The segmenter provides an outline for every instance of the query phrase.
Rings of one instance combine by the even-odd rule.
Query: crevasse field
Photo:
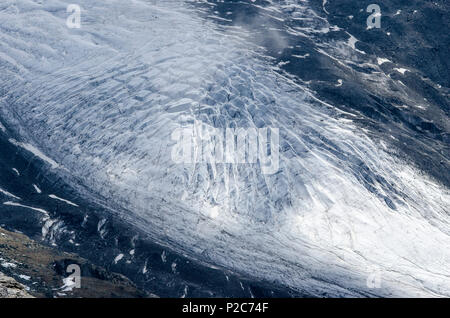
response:
[[[232,1],[98,1],[76,0],[82,9],[81,28],[71,29],[66,26],[68,1],[3,0],[0,5],[0,126],[12,145],[33,155],[44,163],[42,170],[57,174],[86,200],[101,201],[127,223],[173,251],[214,268],[220,268],[259,281],[271,282],[305,295],[338,297],[359,296],[450,296],[450,196],[448,184],[448,101],[445,84],[434,78],[426,81],[441,99],[429,99],[407,76],[422,76],[423,71],[379,55],[376,50],[359,45],[358,36],[328,20],[331,10],[326,2],[315,7],[314,1],[249,1],[240,4]],[[178,163],[173,160],[174,130],[196,124],[218,128],[258,128],[271,127],[279,129],[279,169],[274,174],[263,174],[259,164],[198,163]],[[3,185],[1,206],[31,207],[47,211],[46,207],[27,203],[27,199]],[[364,97],[358,102],[317,91],[316,85]],[[389,107],[368,104],[366,97],[383,96],[389,100]],[[416,145],[401,136],[408,136],[423,147],[413,155],[402,146]],[[424,122],[434,123],[439,133],[413,129]],[[441,170],[426,170],[420,161],[440,164]],[[47,219],[42,224],[44,237],[52,224]],[[374,116],[362,107],[373,108]]]

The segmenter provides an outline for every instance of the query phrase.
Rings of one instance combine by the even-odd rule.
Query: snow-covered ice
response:
[[[1,102],[0,113],[21,135],[23,141],[9,140],[45,161],[53,169],[65,167],[60,174],[77,189],[79,179],[91,191],[108,198],[128,221],[163,242],[168,238],[175,243],[171,248],[196,258],[260,279],[277,282],[314,295],[349,296],[357,295],[402,296],[450,296],[449,258],[450,232],[448,213],[450,198],[449,190],[394,156],[350,121],[342,120],[306,88],[290,80],[272,67],[257,45],[245,40],[245,31],[225,32],[180,1],[160,2],[134,0],[132,6],[118,0],[107,2],[78,0],[83,10],[81,29],[67,29],[65,22],[67,1],[8,0],[2,3],[0,13],[0,64],[5,71],[0,77],[0,84],[8,94]],[[213,127],[280,128],[280,169],[275,175],[263,175],[258,164],[176,164],[171,159],[172,131],[197,122]],[[382,288],[372,289],[366,283],[374,268],[380,269]],[[350,34],[346,44],[357,53],[366,54],[356,48],[357,39]],[[5,205],[27,207],[47,214],[44,210],[6,201]],[[104,221],[98,224],[98,232],[104,231]],[[113,262],[118,263],[125,255],[119,254]],[[68,280],[63,290],[74,288]],[[75,206],[71,201],[53,197]],[[388,61],[378,59],[379,66]]]

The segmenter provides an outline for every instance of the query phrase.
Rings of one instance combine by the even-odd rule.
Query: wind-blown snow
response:
[[[33,210],[41,213],[45,215],[45,220],[49,219],[49,215],[47,211],[43,209],[39,208],[37,208],[21,204],[15,202],[7,201],[2,203],[4,204],[3,205],[19,207]]]
[[[0,193],[1,193],[6,196],[19,200],[21,200],[21,198],[16,196],[13,194],[12,194],[9,192],[0,188]]]
[[[33,187],[38,194],[42,193],[42,191],[37,185],[33,184]]]
[[[272,67],[257,45],[251,43],[245,30],[225,31],[204,20],[179,1],[169,2],[133,1],[133,5],[117,0],[107,2],[78,0],[83,10],[81,29],[68,29],[65,24],[67,1],[40,2],[28,0],[2,2],[0,13],[1,114],[21,133],[24,141],[11,141],[39,156],[54,168],[67,167],[59,172],[76,187],[79,179],[93,191],[107,197],[111,206],[123,212],[125,217],[163,243],[169,237],[172,248],[202,260],[266,280],[279,282],[310,294],[338,296],[359,295],[409,296],[450,295],[449,261],[450,257],[449,190],[398,159],[349,120],[343,120],[332,106],[321,102],[306,89],[283,76]],[[263,175],[258,164],[175,164],[171,158],[173,130],[197,123],[215,127],[280,128],[280,168],[277,174]],[[382,289],[370,289],[366,278],[375,271],[382,273]],[[355,46],[357,39],[350,35],[347,47],[361,53]],[[16,203],[4,202],[8,205],[23,206]]]
[[[10,142],[17,146],[19,146],[32,153],[36,156],[50,164],[52,168],[58,168],[59,166],[56,162],[44,154],[38,149],[34,146],[30,144],[26,143],[17,142],[16,140],[10,138]],[[16,169],[16,174],[20,175],[17,170]]]
[[[53,199],[58,200],[67,204],[70,205],[77,207],[79,207],[78,205],[70,201],[59,197],[53,194],[49,195],[49,197]]]

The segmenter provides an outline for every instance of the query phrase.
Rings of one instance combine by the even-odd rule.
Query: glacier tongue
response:
[[[449,191],[395,157],[383,143],[372,138],[330,105],[321,102],[306,89],[277,71],[256,45],[246,40],[251,35],[239,28],[226,31],[203,19],[181,2],[132,1],[132,5],[116,0],[107,3],[78,0],[83,9],[81,29],[70,29],[65,25],[67,1],[47,1],[17,0],[0,4],[1,116],[11,124],[27,143],[34,145],[64,168],[60,172],[76,187],[78,179],[93,192],[104,196],[132,222],[161,241],[170,240],[172,247],[199,259],[263,279],[280,283],[316,295],[390,295],[399,296],[450,295],[449,259]],[[177,164],[171,158],[173,130],[197,123],[220,128],[256,128],[271,127],[280,129],[280,167],[278,173],[265,175],[257,164]],[[381,288],[371,288],[367,281],[374,273],[381,276]]]

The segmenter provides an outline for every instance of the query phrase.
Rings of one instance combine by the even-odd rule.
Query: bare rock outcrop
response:
[[[2,273],[0,271],[0,298],[35,298],[29,294],[26,290],[25,286],[19,283],[14,279],[10,277],[6,276]]]

